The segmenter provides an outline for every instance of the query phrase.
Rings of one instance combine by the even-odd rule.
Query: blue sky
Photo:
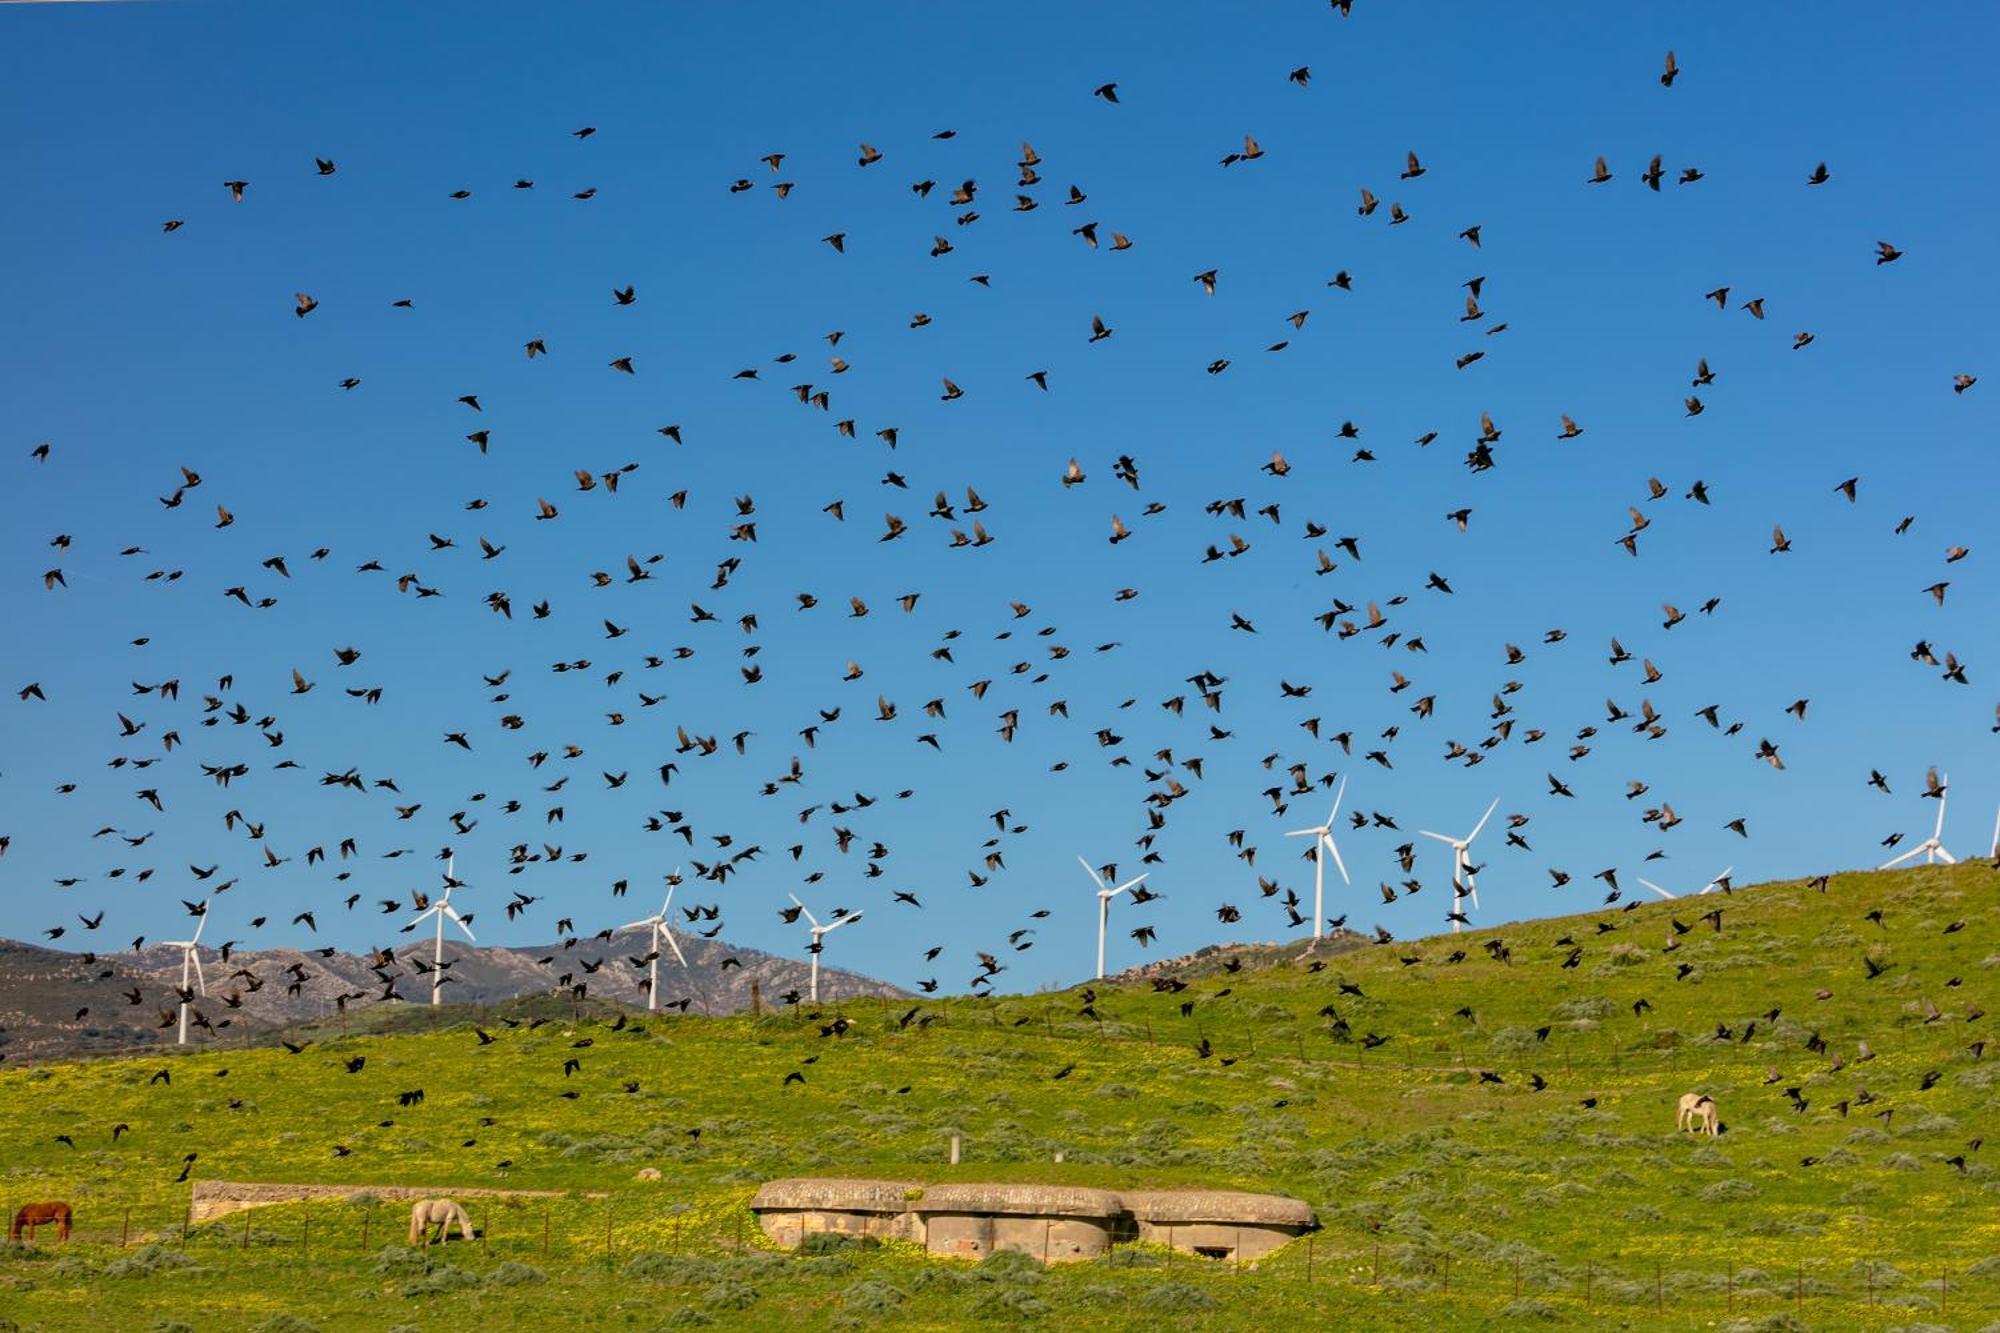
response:
[[[1262,792],[1294,762],[1349,777],[1347,804],[1401,824],[1341,838],[1356,884],[1328,906],[1409,936],[1441,925],[1449,861],[1422,846],[1419,895],[1382,905],[1396,846],[1419,827],[1461,832],[1498,795],[1534,850],[1482,837],[1481,922],[1590,907],[1607,866],[1687,888],[1732,862],[1739,881],[1875,863],[1890,832],[1927,833],[1926,765],[1952,775],[1950,846],[1984,852],[1999,796],[1992,678],[2000,641],[1987,548],[1994,487],[1992,184],[1981,166],[1993,16],[1970,4],[1895,23],[1874,6],[1601,8],[1288,4],[1241,15],[1200,5],[953,8],[465,4],[251,5],[162,2],[0,6],[4,426],[6,693],[0,696],[0,933],[96,948],[176,934],[195,863],[236,879],[209,937],[300,943],[293,912],[314,909],[321,943],[389,944],[400,921],[369,906],[435,882],[429,858],[453,846],[482,940],[527,943],[641,916],[662,873],[729,838],[766,855],[682,899],[723,904],[727,939],[796,954],[784,895],[869,911],[827,958],[899,981],[968,979],[975,947],[998,951],[1022,989],[1087,976],[1095,935],[1079,853],[1134,874],[1159,750],[1204,762],[1157,836],[1156,903],[1114,907],[1113,966],[1148,956],[1124,931],[1156,926],[1152,955],[1293,933],[1255,875],[1311,894],[1292,829],[1324,815],[1322,795],[1277,816]],[[1427,652],[1323,634],[1312,619],[1335,600],[1380,604]],[[929,501],[974,486],[992,545],[953,551]],[[1476,768],[1441,761],[1448,739],[1476,747],[1509,680],[1517,730]],[[316,780],[351,767],[395,781],[417,816]],[[200,726],[204,693],[276,719],[281,748],[241,725]],[[1660,709],[1665,739],[1605,723],[1604,699]],[[548,842],[589,859],[509,873],[507,848]],[[1464,467],[1483,411],[1504,431],[1494,471]],[[1967,663],[1967,687],[1909,659],[1919,638]],[[345,885],[305,851],[359,840]],[[725,741],[712,758],[672,754],[675,725]],[[1188,676],[1227,676],[1221,714],[1201,708]],[[680,811],[700,845],[642,827],[657,810]],[[740,496],[755,499],[756,543],[729,541]],[[615,497],[571,479],[635,463]],[[1638,816],[1664,797],[1686,822],[1660,835]],[[186,743],[142,774],[110,760],[157,755],[166,730]],[[195,766],[242,762],[253,772],[222,791]],[[946,201],[964,179],[979,183],[973,225]],[[1041,185],[1015,189],[1023,144],[1040,154]],[[623,583],[624,557],[658,555],[652,581]],[[230,808],[266,826],[261,844],[222,827]],[[1727,738],[1692,715],[1709,703],[1744,730]],[[514,888],[543,899],[512,924],[500,908]],[[1655,151],[1671,174],[1656,195],[1637,179]],[[1006,867],[969,886],[994,835]],[[1759,737],[1781,745],[1784,773],[1752,758]],[[179,705],[131,691],[177,677]],[[1266,156],[1221,169],[1249,132]],[[806,780],[761,796],[798,754]],[[1628,504],[1651,520],[1628,558]],[[1458,320],[1475,274],[1485,317]],[[168,511],[183,465],[204,480]],[[1235,532],[1249,553],[1203,564]],[[812,749],[796,734],[838,705]],[[398,595],[403,572],[443,596]]]

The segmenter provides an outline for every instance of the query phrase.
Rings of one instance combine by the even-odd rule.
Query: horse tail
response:
[[[419,1200],[412,1208],[408,1243],[413,1246],[417,1245],[424,1227],[425,1204]]]

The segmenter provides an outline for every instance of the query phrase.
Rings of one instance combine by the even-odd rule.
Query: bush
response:
[[[374,1257],[373,1272],[379,1275],[404,1275],[422,1272],[427,1265],[425,1251],[407,1246],[388,1245],[379,1250]]]
[[[186,1269],[196,1267],[196,1262],[181,1251],[156,1243],[151,1243],[106,1265],[102,1276],[109,1278],[136,1278],[150,1276],[160,1272]]]
[[[1755,1197],[1758,1192],[1757,1187],[1750,1181],[1739,1179],[1727,1179],[1712,1183],[1701,1190],[1698,1196],[1702,1201],[1714,1203],[1735,1201]]]
[[[1205,1290],[1187,1283],[1170,1281],[1154,1287],[1139,1299],[1138,1304],[1145,1312],[1166,1314],[1195,1313],[1214,1309],[1219,1303],[1215,1297]]]
[[[443,1264],[422,1275],[405,1282],[400,1290],[402,1296],[413,1299],[479,1288],[483,1281],[478,1274],[449,1264]]]
[[[254,1326],[250,1333],[320,1333],[319,1326],[296,1316],[281,1313],[272,1316]]]
[[[981,1278],[996,1279],[1019,1277],[1038,1280],[1041,1274],[1041,1265],[1037,1259],[1023,1252],[1011,1250],[1001,1250],[990,1253],[979,1262],[977,1270]]]
[[[693,1307],[683,1307],[666,1319],[662,1328],[680,1328],[711,1325],[715,1322],[712,1317]]]
[[[504,1261],[487,1276],[486,1281],[492,1285],[507,1287],[546,1282],[546,1274],[531,1266],[513,1261]]]
[[[1038,1318],[1050,1312],[1050,1306],[1025,1287],[995,1284],[982,1292],[972,1305],[972,1313],[979,1318],[1011,1319],[1025,1319]]]
[[[859,1315],[886,1316],[907,1299],[907,1293],[886,1282],[874,1279],[867,1279],[854,1284],[844,1293],[843,1306],[846,1311]]]
[[[197,1333],[193,1326],[179,1320],[163,1317],[150,1326],[148,1333]],[[0,1330],[11,1330],[17,1327],[10,1322],[0,1322]]]
[[[724,1279],[707,1289],[702,1295],[702,1303],[711,1309],[724,1310],[743,1310],[754,1304],[762,1294],[754,1287],[739,1281]]]
[[[1536,1319],[1551,1321],[1556,1319],[1557,1313],[1554,1307],[1546,1302],[1535,1298],[1522,1298],[1511,1302],[1500,1311],[1502,1318],[1519,1319]]]
[[[856,1237],[834,1232],[815,1232],[804,1235],[798,1253],[810,1256],[834,1254],[850,1250],[879,1247],[879,1241],[873,1237]]]
[[[622,1276],[628,1279],[650,1280],[685,1285],[712,1283],[721,1276],[720,1268],[712,1261],[703,1258],[648,1252],[636,1255],[622,1268]]]

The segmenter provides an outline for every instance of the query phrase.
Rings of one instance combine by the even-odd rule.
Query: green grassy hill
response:
[[[588,1318],[622,1327],[938,1328],[1041,1319],[1052,1327],[1476,1327],[1541,1321],[1635,1326],[1981,1327],[2000,1316],[2000,1048],[1984,1052],[2000,961],[2000,872],[1975,865],[1777,885],[1344,952],[1226,949],[1161,977],[1038,996],[855,1005],[757,1018],[544,1017],[405,1014],[392,1031],[305,1033],[302,1053],[275,1047],[62,1064],[0,1073],[0,1192],[8,1203],[64,1197],[80,1210],[78,1240],[0,1257],[0,1314],[24,1328],[294,1328],[362,1330]],[[812,1173],[1144,1186],[1203,1184],[1296,1194],[1318,1207],[1324,1230],[1248,1271],[1146,1249],[1044,1274],[1007,1256],[975,1267],[888,1247],[790,1256],[765,1248],[742,1204],[766,1177]],[[258,1209],[180,1234],[190,1170],[210,1179],[563,1190],[571,1197],[473,1207],[488,1239],[421,1259],[396,1251],[407,1212],[343,1202]],[[1689,1089],[1714,1095],[1727,1130],[1718,1140],[1674,1133],[1674,1101]],[[965,1163],[944,1164],[951,1133],[965,1135]]]

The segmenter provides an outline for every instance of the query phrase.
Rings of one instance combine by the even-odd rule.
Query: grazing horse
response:
[[[1698,1132],[1713,1137],[1719,1133],[1719,1115],[1717,1107],[1712,1098],[1706,1094],[1687,1093],[1679,1100],[1677,1111],[1677,1130]]]
[[[58,1238],[65,1241],[70,1237],[73,1217],[71,1206],[65,1202],[51,1201],[24,1205],[13,1217],[9,1233],[9,1242],[20,1242],[24,1227],[31,1228],[52,1222],[56,1223]]]
[[[462,1206],[452,1199],[438,1198],[419,1201],[412,1208],[408,1243],[414,1246],[433,1243],[428,1231],[433,1225],[437,1228],[435,1243],[444,1243],[455,1224],[462,1238],[469,1241],[474,1235],[468,1215]]]

